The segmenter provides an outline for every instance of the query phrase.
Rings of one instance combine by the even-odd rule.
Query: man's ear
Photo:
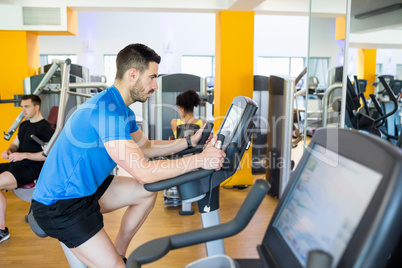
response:
[[[130,82],[134,82],[138,79],[139,75],[139,73],[137,69],[133,68],[132,68],[128,70],[127,73],[128,77]]]

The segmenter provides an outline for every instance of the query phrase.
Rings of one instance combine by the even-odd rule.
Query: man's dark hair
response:
[[[116,60],[116,64],[117,70],[116,75],[116,79],[122,79],[127,70],[131,68],[135,68],[141,73],[147,70],[150,62],[155,62],[159,64],[162,58],[152,49],[142,44],[130,44],[121,50],[118,54]]]
[[[200,104],[201,101],[199,95],[193,89],[189,89],[179,94],[176,98],[176,105],[177,105],[183,108],[185,112],[191,112],[195,109],[193,108],[196,107]]]
[[[21,100],[26,100],[30,99],[35,107],[35,105],[41,105],[41,100],[38,95],[31,94],[29,95],[23,95],[21,98]]]

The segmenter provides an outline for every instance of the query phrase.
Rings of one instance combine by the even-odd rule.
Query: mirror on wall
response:
[[[305,120],[304,125],[305,139],[313,135],[316,129],[327,126],[340,126],[340,112],[342,92],[342,84],[345,44],[344,35],[337,33],[338,28],[345,30],[345,24],[338,25],[337,19],[343,19],[345,21],[347,6],[346,0],[341,1],[335,0],[310,0],[310,7],[309,44],[308,48],[307,77],[307,86],[305,96]]]
[[[367,113],[374,122],[379,118],[379,112],[387,113],[391,113],[382,126],[374,123],[369,132],[388,140],[395,144],[400,134],[401,126],[400,114],[399,113],[401,104],[394,99],[401,93],[402,83],[402,4],[400,0],[350,0],[350,23],[349,46],[347,64],[347,74],[352,84],[358,83],[360,92],[362,92],[365,100],[360,99],[367,102],[367,109],[362,105],[359,111],[363,113]],[[392,92],[390,94],[385,90],[384,81],[388,85]],[[379,108],[375,108],[378,101]],[[382,83],[380,77],[384,80]]]

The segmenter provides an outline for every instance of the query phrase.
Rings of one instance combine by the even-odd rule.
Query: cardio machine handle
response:
[[[186,149],[175,154],[171,155],[171,157],[179,157],[188,154],[192,154],[201,152],[212,131],[214,126],[214,124],[210,122],[207,122],[202,134],[201,138],[197,145],[194,147]]]
[[[197,169],[197,170],[172,178],[152,183],[146,184],[144,186],[145,189],[152,192],[155,192],[167,189],[176,186],[189,182],[201,179],[210,175],[215,171],[213,170]]]
[[[159,191],[183,184],[189,182],[201,179],[208,176],[212,174],[215,170],[214,170],[197,169],[197,170],[172,178],[144,185],[144,188],[149,191],[154,192]],[[218,146],[222,146],[225,136],[222,134],[218,134],[218,138],[217,142],[214,146],[220,149]]]
[[[383,76],[382,78],[380,75],[379,79],[382,84],[383,84],[384,88],[389,96],[392,102],[397,103],[397,100],[392,90],[388,84],[385,80]]]
[[[384,116],[383,111],[380,105],[378,100],[375,95],[376,94],[369,94],[370,99],[371,97],[372,102],[374,105],[377,111],[380,115],[381,116],[383,116],[383,114]]]
[[[394,104],[394,109],[390,112],[374,120],[373,124],[377,126],[377,122],[379,122],[384,119],[390,116],[395,113],[398,109],[398,103],[396,98],[393,92],[385,80],[384,77],[379,77],[379,79],[387,93],[389,97]]]
[[[221,149],[223,145],[224,139],[225,141],[225,136],[222,134],[218,134],[217,143],[216,141],[215,147],[219,149]]]
[[[384,114],[379,102],[375,95],[376,94],[369,94],[370,99],[371,97],[372,102],[380,117],[382,117]],[[376,124],[375,127],[378,128],[385,124],[385,120],[382,120],[382,122]]]

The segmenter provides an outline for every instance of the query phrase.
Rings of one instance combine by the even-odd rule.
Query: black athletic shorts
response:
[[[41,170],[41,166],[36,166],[24,165],[13,163],[1,163],[0,166],[0,174],[6,171],[10,172],[15,178],[17,182],[18,187],[20,187],[33,181],[38,179]]]
[[[109,175],[93,195],[85,197],[65,200],[60,200],[53,204],[49,205],[45,205],[33,200],[31,208],[32,208],[33,215],[38,224],[48,236],[55,238],[62,242],[69,248],[78,247],[100,231],[103,227],[103,217],[100,210],[99,200],[111,183],[114,176]]]

